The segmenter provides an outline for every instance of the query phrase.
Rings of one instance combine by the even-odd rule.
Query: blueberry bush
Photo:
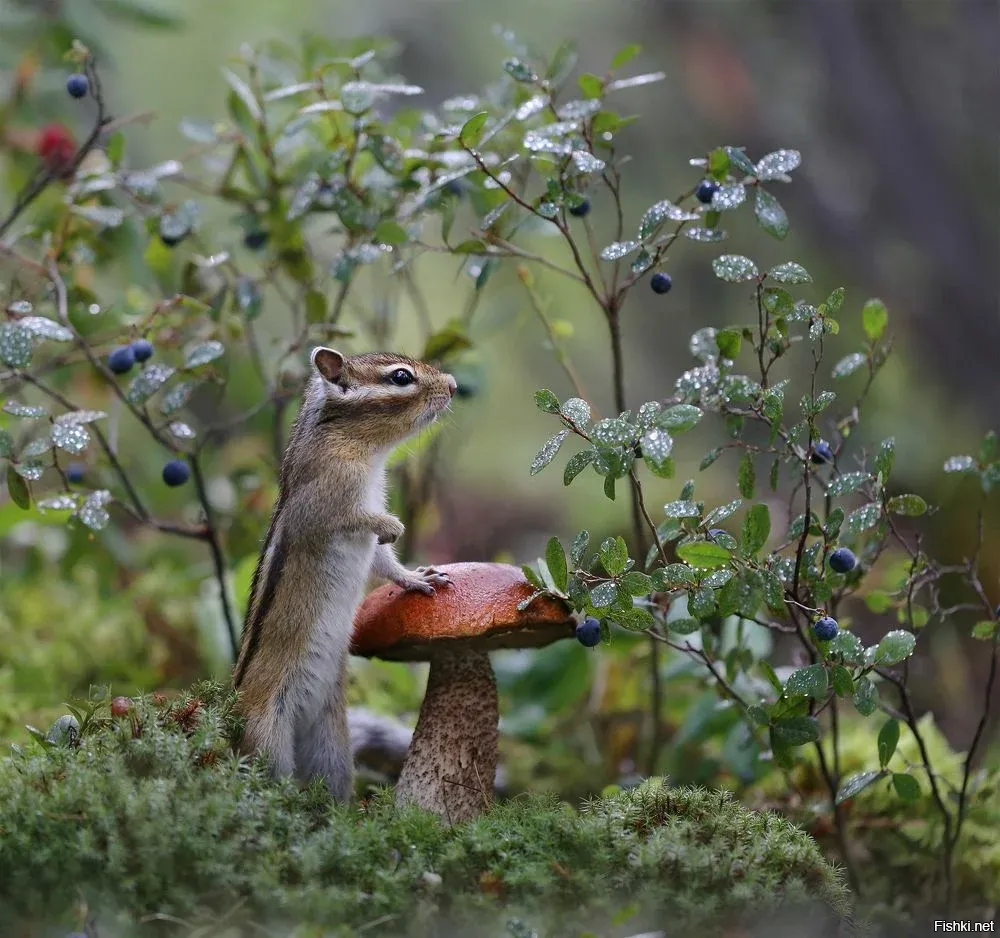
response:
[[[632,218],[626,212],[628,92],[665,76],[631,70],[639,47],[622,49],[602,72],[581,71],[572,42],[543,57],[503,30],[508,55],[494,85],[419,109],[421,89],[394,72],[389,41],[307,38],[299,48],[277,41],[245,49],[226,68],[226,119],[183,121],[184,158],[137,166],[128,143],[132,118],[110,115],[100,39],[54,40],[46,61],[19,74],[16,101],[29,96],[37,72],[50,76],[84,134],[47,116],[35,131],[16,125],[16,108],[0,120],[12,196],[0,208],[2,534],[24,522],[64,536],[60,584],[15,581],[0,604],[0,634],[32,680],[1,693],[87,696],[87,684],[157,681],[151,660],[231,663],[247,586],[275,488],[275,473],[315,343],[343,342],[355,350],[394,344],[404,306],[418,344],[409,351],[456,373],[461,398],[476,394],[474,323],[491,288],[506,275],[539,323],[571,397],[540,388],[533,398],[554,428],[526,473],[562,471],[565,485],[596,486],[593,497],[627,501],[619,534],[548,540],[545,556],[523,570],[538,592],[563,596],[581,616],[576,638],[595,655],[630,642],[647,667],[648,776],[663,773],[667,706],[689,708],[709,728],[748,801],[792,815],[823,842],[861,898],[888,905],[901,880],[920,882],[920,900],[938,910],[978,911],[1000,900],[976,870],[1000,870],[983,834],[999,810],[997,774],[978,768],[996,690],[998,620],[977,553],[956,564],[929,556],[918,524],[934,507],[894,483],[894,440],[856,446],[871,388],[892,349],[887,306],[817,283],[794,257],[767,267],[724,243],[734,216],[750,212],[765,239],[785,240],[790,223],[779,197],[803,159],[791,148],[756,155],[723,143],[691,159],[689,184]],[[194,703],[113,699],[102,689],[18,749],[1,774],[0,869],[18,869],[1,904],[20,915],[38,912],[60,869],[112,909],[184,920],[201,902],[196,886],[234,908],[258,892],[287,915],[304,901],[306,878],[345,870],[349,853],[374,864],[399,855],[388,881],[357,881],[371,909],[349,907],[339,893],[310,912],[319,924],[407,916],[414,887],[433,893],[452,874],[471,895],[460,917],[505,896],[541,916],[533,900],[549,887],[576,908],[587,876],[607,890],[690,878],[677,907],[699,928],[708,912],[744,914],[766,895],[816,897],[842,917],[848,908],[837,875],[807,838],[722,796],[646,783],[634,793],[609,791],[584,825],[560,825],[550,801],[520,815],[508,805],[464,835],[376,805],[356,816],[268,783],[226,752],[227,704],[216,690]],[[689,339],[692,366],[646,403],[630,402],[623,332],[636,289],[671,303],[670,259],[681,249],[703,256],[705,276],[728,282],[747,310],[739,321],[706,324]],[[975,689],[980,718],[967,753],[953,754],[910,696],[909,662],[929,623],[952,622],[983,642],[991,660],[986,685]],[[561,278],[582,294],[606,331],[614,409],[603,415],[585,389],[547,292]],[[409,536],[431,507],[443,435],[433,431],[392,462],[395,498]],[[674,480],[679,449],[712,436],[700,472],[734,479],[729,499],[704,499],[701,480],[678,480],[670,502],[652,505],[649,480]],[[416,271],[448,262],[469,286],[466,305],[441,323],[430,313]],[[188,834],[211,818],[220,831],[211,855],[185,837],[171,844],[135,813],[139,804],[187,812]],[[977,453],[952,457],[943,470],[968,476],[986,500],[1000,476],[1000,445],[990,433]],[[871,818],[892,816],[917,852],[880,880],[863,868],[873,854],[893,865]],[[43,666],[38,654],[55,612],[66,633],[65,660]],[[668,677],[682,675],[708,687],[711,697],[673,699]],[[886,627],[867,647],[851,626],[862,606]],[[653,832],[648,817],[677,817],[682,837],[633,842]],[[173,892],[155,878],[157,862],[195,867]],[[830,362],[827,347],[842,329],[857,335],[857,351]],[[159,16],[125,2],[106,6],[161,26]],[[528,853],[538,892],[510,861]],[[351,836],[339,847],[322,824],[331,817]],[[209,622],[209,639],[174,626],[192,619]],[[500,857],[488,843],[508,836],[518,843]],[[687,854],[701,830],[711,837],[703,854]],[[719,856],[741,857],[708,883]],[[81,832],[51,825],[67,817],[86,820]],[[594,846],[610,823],[623,839]],[[100,869],[113,870],[126,886],[111,890]],[[62,685],[84,662],[84,687]],[[598,219],[609,219],[615,236],[602,244]],[[413,899],[421,916],[438,903]]]

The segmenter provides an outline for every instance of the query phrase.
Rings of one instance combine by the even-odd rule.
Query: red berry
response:
[[[121,696],[116,696],[111,703],[111,712],[113,717],[120,718],[126,716],[131,710],[133,703],[129,697]]]
[[[62,173],[68,170],[76,153],[77,144],[72,133],[64,124],[52,123],[42,127],[37,144],[37,151],[48,171],[56,173]]]

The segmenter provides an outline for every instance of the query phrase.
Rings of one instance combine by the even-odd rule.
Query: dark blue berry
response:
[[[136,361],[141,363],[147,361],[154,353],[154,348],[152,343],[145,339],[139,339],[132,343],[131,347]]]
[[[269,233],[261,229],[255,229],[246,233],[243,240],[244,245],[251,250],[257,250],[265,246],[269,238]]]
[[[79,463],[71,463],[67,468],[66,474],[69,482],[75,484],[81,483],[84,478],[84,466]]]
[[[846,574],[852,570],[857,564],[857,560],[853,552],[849,549],[845,547],[835,549],[830,555],[828,562],[832,570],[838,573]]]
[[[89,90],[89,80],[85,74],[76,73],[69,76],[66,84],[66,88],[69,95],[75,98],[82,98],[86,96]]]
[[[816,637],[820,640],[825,641],[829,641],[836,637],[839,631],[839,626],[836,620],[831,617],[823,617],[814,623],[813,629]]]
[[[462,196],[464,189],[459,179],[452,179],[445,183],[442,189],[445,193],[455,196]]]
[[[662,272],[657,272],[651,277],[650,286],[654,293],[661,294],[667,293],[671,288],[672,284],[672,280],[669,274]]]
[[[575,632],[577,640],[586,647],[592,647],[597,645],[601,639],[601,630],[599,621],[596,618],[588,617],[577,625]]]
[[[111,371],[116,374],[124,374],[130,371],[135,364],[135,354],[132,346],[124,346],[116,349],[109,355],[108,362],[108,366]]]
[[[591,205],[588,199],[584,199],[581,201],[571,206],[568,210],[570,215],[581,218],[587,216],[591,210]]]
[[[703,180],[698,186],[695,193],[696,198],[704,204],[709,204],[712,202],[714,195],[719,189],[719,184],[711,180]]]
[[[163,481],[169,486],[174,487],[182,485],[187,482],[190,477],[191,472],[188,463],[180,459],[169,461],[165,464],[162,474]]]
[[[819,440],[813,447],[813,451],[811,455],[811,459],[814,464],[829,463],[833,461],[833,452],[829,443],[824,440]]]

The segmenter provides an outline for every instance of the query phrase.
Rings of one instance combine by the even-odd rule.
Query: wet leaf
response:
[[[16,324],[37,337],[62,342],[68,342],[74,340],[74,333],[69,329],[46,317],[31,316],[18,319]]]
[[[462,127],[459,136],[459,142],[461,146],[471,149],[475,148],[480,142],[484,134],[486,125],[489,119],[489,113],[486,111],[481,111],[468,119]]]
[[[737,255],[723,255],[713,261],[713,269],[717,277],[728,282],[743,282],[752,280],[759,276],[759,272],[754,262],[745,256]]]
[[[798,747],[819,740],[819,727],[815,718],[807,716],[791,716],[778,719],[772,724],[771,729],[772,738],[784,746]]]
[[[865,355],[860,353],[852,353],[841,359],[835,366],[832,371],[833,378],[844,378],[854,373],[867,364],[867,359]]]
[[[84,452],[90,444],[91,438],[86,428],[82,425],[62,424],[57,423],[52,426],[51,434],[53,443],[61,449],[71,454],[77,455]]]
[[[836,798],[836,804],[841,804],[855,797],[871,785],[885,777],[886,773],[882,771],[867,771],[852,776],[846,780],[838,792]]]
[[[536,390],[534,397],[535,403],[539,410],[549,413],[558,413],[560,408],[559,400],[554,393],[547,389]]]
[[[589,426],[591,419],[591,409],[589,404],[585,401],[579,398],[570,398],[565,401],[561,407],[562,414],[580,428],[585,428]]]
[[[188,352],[185,359],[185,368],[195,368],[209,363],[217,359],[223,355],[225,351],[224,345],[220,342],[216,340],[208,340],[197,345]]]
[[[177,371],[173,367],[162,364],[152,364],[144,368],[142,372],[133,379],[126,392],[126,399],[133,404],[142,404],[155,394]]]
[[[892,630],[885,635],[878,645],[875,652],[875,662],[882,665],[897,665],[912,655],[915,649],[916,639],[912,633],[904,630]]]
[[[763,181],[778,179],[795,169],[801,164],[801,156],[800,151],[788,149],[781,149],[767,154],[758,161],[754,174]]]
[[[864,330],[869,340],[874,342],[881,338],[884,333],[888,323],[888,311],[885,305],[880,299],[868,299],[863,308],[862,317]]]
[[[30,365],[33,349],[32,335],[30,331],[15,323],[2,323],[0,327],[0,361],[13,368],[24,368]]]
[[[628,548],[623,538],[618,536],[605,539],[600,546],[599,553],[602,565],[610,576],[617,576],[625,570],[629,557]]]
[[[790,696],[806,696],[818,700],[822,699],[828,692],[828,678],[826,668],[821,664],[817,663],[795,671],[788,677],[785,687],[785,695]]]
[[[613,261],[621,259],[636,251],[640,246],[638,241],[627,240],[629,241],[615,242],[602,249],[600,253],[601,260],[609,261]]]
[[[568,567],[565,552],[558,537],[552,537],[548,542],[546,550],[546,564],[555,586],[561,592],[565,592],[568,584]]]
[[[781,283],[796,284],[807,283],[812,281],[812,277],[803,266],[795,262],[788,262],[772,267],[768,273],[769,278]]]
[[[912,494],[905,494],[891,497],[886,505],[889,511],[899,515],[914,517],[919,516],[927,512],[928,506],[925,500],[918,495]]]
[[[776,197],[767,192],[763,188],[758,188],[755,195],[754,212],[761,227],[770,234],[779,239],[785,238],[789,229],[789,222],[785,211]]]
[[[13,503],[23,510],[28,510],[31,505],[30,493],[27,485],[24,479],[15,471],[14,467],[9,465],[7,469],[6,479],[7,491]]]
[[[878,734],[877,744],[880,766],[884,769],[895,752],[900,738],[900,723],[894,719],[888,719]]]
[[[570,432],[569,430],[561,430],[556,435],[549,439],[535,457],[532,462],[530,469],[530,474],[535,475],[543,469],[552,461]]]
[[[725,565],[731,558],[731,552],[721,545],[707,541],[696,541],[681,545],[677,549],[677,554],[680,559],[694,567],[708,569],[713,569]]]

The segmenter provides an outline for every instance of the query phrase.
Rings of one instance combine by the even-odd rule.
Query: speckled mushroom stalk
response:
[[[439,649],[431,655],[427,688],[411,743],[396,788],[397,803],[412,803],[440,815],[452,824],[476,817],[491,804],[497,759],[499,708],[495,676],[487,652],[472,649],[466,645],[460,650]]]
[[[449,577],[450,584],[438,587],[433,595],[405,591],[389,583],[365,598],[356,616],[352,647],[355,654],[397,661],[428,661],[430,668],[425,697],[395,792],[397,803],[413,803],[440,815],[451,824],[478,817],[492,800],[497,761],[499,709],[496,683],[488,652],[503,649],[541,647],[559,639],[572,637],[575,623],[566,604],[551,596],[537,597],[521,610],[519,604],[533,596],[534,590],[517,567],[493,563],[457,563],[435,568]]]

